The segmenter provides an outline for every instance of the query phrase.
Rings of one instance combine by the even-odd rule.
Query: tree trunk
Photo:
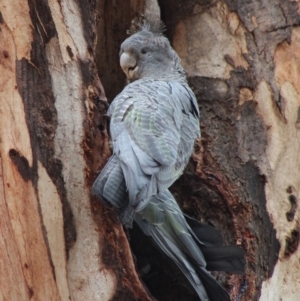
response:
[[[101,114],[105,113],[106,99],[98,77],[94,60],[96,41],[96,1],[17,1],[3,0],[0,5],[0,97],[1,101],[0,118],[0,222],[0,300],[81,300],[110,300],[122,284],[127,290],[122,291],[131,299],[150,300],[136,273],[127,240],[120,224],[114,214],[95,200],[91,200],[91,184],[95,177],[95,168],[103,165],[110,154],[105,124]]]
[[[299,134],[300,88],[298,75],[300,70],[299,49],[299,31],[297,26],[300,22],[299,7],[297,2],[280,0],[274,1],[207,1],[201,4],[192,1],[175,3],[161,0],[162,16],[169,28],[169,35],[188,75],[190,84],[197,96],[202,116],[201,120],[202,138],[197,144],[194,160],[197,165],[195,174],[188,171],[174,187],[184,208],[221,229],[229,242],[236,242],[242,245],[247,253],[247,267],[245,276],[241,278],[234,276],[228,280],[233,300],[299,300],[300,283],[297,276],[299,269],[299,220],[298,207],[300,166],[298,162],[300,138]]]
[[[109,101],[123,89],[125,78],[118,64],[119,45],[126,37],[126,30],[134,16],[142,13],[159,15],[159,9],[155,0],[112,1],[108,0],[17,1],[3,0],[0,5],[0,271],[0,300],[70,300],[74,301],[91,300],[162,300],[189,301],[198,299],[178,270],[159,253],[137,229],[130,232],[130,243],[135,255],[133,260],[126,235],[114,212],[100,203],[91,194],[91,185],[110,155],[105,114],[107,107],[106,97],[98,76],[102,81]],[[298,206],[300,165],[298,161],[300,105],[299,95],[300,49],[300,10],[296,1],[280,0],[226,1],[160,0],[161,15],[168,28],[167,35],[181,58],[191,86],[196,94],[201,112],[202,137],[196,144],[195,152],[185,173],[172,187],[172,191],[185,212],[213,225],[221,231],[226,242],[240,244],[247,252],[247,267],[244,277],[215,272],[217,278],[231,294],[232,300],[242,301],[299,300],[300,283],[298,275],[299,267],[299,213]]]

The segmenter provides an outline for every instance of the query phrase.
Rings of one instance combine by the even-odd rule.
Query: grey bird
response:
[[[230,300],[229,296],[207,270],[225,271],[243,273],[245,263],[243,250],[237,246],[222,246],[222,239],[218,231],[210,226],[202,224],[190,217],[183,214],[173,196],[168,189],[180,176],[187,164],[192,153],[195,140],[200,136],[198,105],[194,94],[187,84],[186,77],[178,56],[163,33],[164,25],[159,21],[140,18],[133,21],[130,31],[131,36],[122,43],[120,53],[120,64],[130,83],[124,89],[112,102],[107,113],[110,117],[110,131],[113,148],[113,154],[94,183],[92,189],[93,193],[106,203],[118,208],[120,219],[125,226],[131,227],[134,220],[146,235],[151,237],[158,248],[168,256],[178,267],[189,281],[202,301],[217,301]]]

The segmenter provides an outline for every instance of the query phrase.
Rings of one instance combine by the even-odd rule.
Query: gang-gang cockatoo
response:
[[[131,227],[134,220],[146,235],[151,237],[158,248],[168,256],[179,268],[189,281],[202,301],[219,301],[230,300],[227,293],[210,274],[208,270],[228,271],[242,274],[244,267],[244,254],[242,249],[237,246],[222,246],[222,239],[218,231],[210,226],[202,224],[190,217],[184,215],[173,196],[168,189],[183,172],[192,153],[195,139],[200,136],[198,105],[194,94],[187,84],[185,73],[180,64],[180,59],[162,32],[163,27],[161,21],[148,21],[140,17],[134,21],[130,30],[131,36],[122,43],[120,53],[120,64],[130,83],[124,89],[112,102],[107,113],[110,117],[110,131],[113,148],[113,154],[93,185],[93,193],[105,202],[119,209],[119,218],[125,226]]]

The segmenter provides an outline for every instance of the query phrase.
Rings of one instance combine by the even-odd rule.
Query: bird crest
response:
[[[156,35],[162,36],[166,29],[165,24],[158,18],[157,17],[147,18],[143,15],[137,17],[132,20],[130,28],[127,30],[127,34],[132,35],[139,32],[144,31],[149,31]]]

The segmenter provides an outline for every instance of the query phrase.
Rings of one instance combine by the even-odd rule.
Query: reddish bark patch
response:
[[[296,211],[298,206],[297,203],[297,197],[296,199],[295,195],[291,194],[288,198],[291,206],[291,208],[286,214],[287,220],[289,221],[293,221],[295,216]]]
[[[284,257],[287,258],[291,256],[298,248],[299,244],[300,236],[299,230],[299,226],[297,226],[297,228],[292,231],[289,237],[286,238],[286,244],[285,248]]]
[[[67,200],[62,173],[62,164],[54,155],[54,140],[57,123],[57,115],[55,105],[55,99],[53,94],[51,77],[49,72],[45,49],[45,45],[50,39],[56,35],[56,30],[47,1],[43,1],[38,7],[35,2],[31,0],[28,2],[33,26],[32,30],[33,38],[30,62],[24,58],[17,62],[16,66],[17,80],[17,87],[23,100],[26,117],[26,121],[28,126],[33,153],[32,179],[34,187],[37,187],[37,162],[40,161],[46,169],[56,188],[63,204],[64,226],[64,230],[67,254],[76,239],[76,229],[73,222],[73,215],[69,204]]]
[[[117,278],[117,283],[116,291],[111,301],[127,300],[152,301],[154,300],[146,293],[145,289],[141,283],[138,275],[135,271],[132,257],[127,239],[120,222],[117,218],[117,213],[103,204],[101,204],[97,198],[93,203],[92,202],[95,221],[101,226],[101,235],[103,239],[101,240],[102,258],[101,257],[103,263],[107,269],[112,269]]]
[[[16,150],[14,149],[10,149],[9,152],[9,156],[17,168],[19,172],[25,181],[26,181],[30,180],[31,176],[31,170],[27,159],[23,156]]]

